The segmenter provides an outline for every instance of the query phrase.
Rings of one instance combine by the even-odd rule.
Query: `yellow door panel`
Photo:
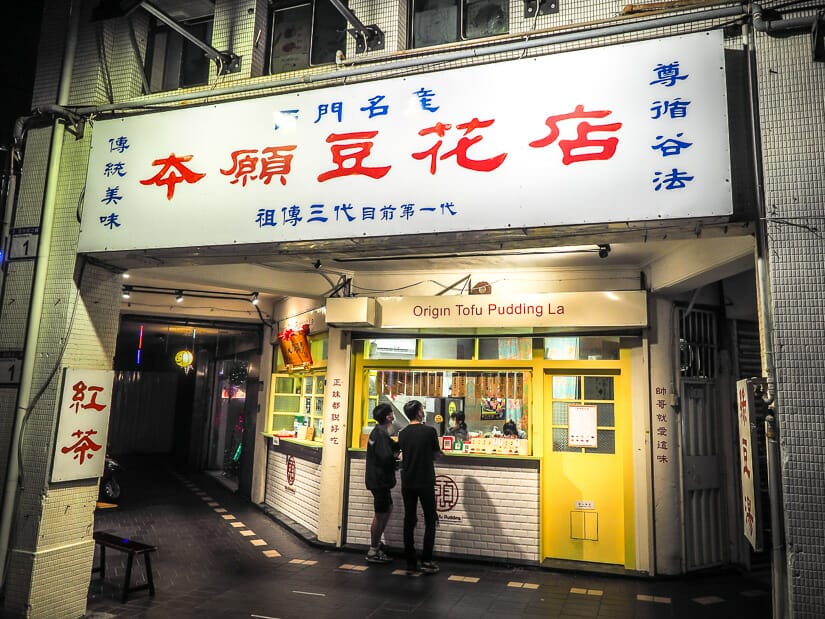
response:
[[[585,362],[579,369],[568,367],[546,374],[544,389],[544,420],[542,521],[543,555],[548,558],[632,566],[626,564],[633,544],[632,523],[626,522],[630,513],[627,503],[633,496],[625,490],[632,487],[631,450],[625,443],[630,437],[629,369],[619,362],[614,370],[588,370]]]

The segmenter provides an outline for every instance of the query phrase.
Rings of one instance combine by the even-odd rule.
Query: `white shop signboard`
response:
[[[59,482],[100,477],[103,475],[111,407],[114,371],[67,368],[64,373],[64,379],[59,408],[56,443],[54,451],[51,482]]]
[[[757,516],[759,510],[755,493],[754,446],[751,420],[755,412],[754,403],[754,387],[753,382],[747,379],[742,379],[736,382],[738,409],[739,447],[740,457],[740,475],[742,491],[742,517],[744,535],[756,551],[761,550],[761,541],[759,532]]]
[[[715,31],[265,97],[98,121],[94,124],[78,252],[277,242],[685,218],[730,216],[732,210],[723,36]]]

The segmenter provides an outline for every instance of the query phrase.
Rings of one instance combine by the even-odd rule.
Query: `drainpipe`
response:
[[[756,269],[760,326],[768,391],[766,401],[770,412],[765,421],[772,546],[771,550],[773,619],[784,619],[787,602],[787,561],[785,551],[781,480],[781,467],[777,437],[779,430],[780,410],[776,395],[776,375],[773,320],[768,268],[768,257],[764,179],[762,168],[760,130],[758,111],[758,85],[756,71],[756,62],[753,32],[746,23],[743,27],[743,39],[746,45],[746,63],[749,88],[748,97],[755,189],[758,217],[756,223]],[[753,24],[755,29],[764,32],[769,32],[775,22],[765,22],[761,20],[761,7],[753,5],[754,13]],[[760,17],[757,28],[757,13]]]
[[[5,580],[9,554],[9,543],[17,496],[20,471],[20,439],[24,421],[30,411],[36,352],[45,294],[47,270],[49,261],[56,204],[58,177],[65,128],[62,122],[55,120],[52,132],[49,160],[41,218],[41,230],[32,288],[31,299],[16,410],[9,451],[7,471],[0,517],[0,585],[5,591]],[[68,101],[79,28],[80,2],[70,0],[68,4],[69,22],[56,104],[63,107]]]
[[[337,81],[356,76],[419,67],[435,63],[442,64],[461,60],[478,58],[556,44],[570,43],[587,39],[620,35],[711,20],[746,16],[747,8],[738,5],[699,12],[677,15],[558,34],[538,35],[533,38],[527,37],[516,41],[492,45],[481,48],[465,48],[433,57],[424,56],[383,63],[377,59],[375,64],[306,75],[290,78],[261,81],[251,84],[243,84],[193,91],[99,106],[87,106],[74,108],[77,113],[82,115],[138,109],[144,111],[156,105],[185,102],[189,105],[199,104],[203,99],[294,86],[307,87],[312,84],[332,80]]]
[[[10,246],[10,231],[16,186],[17,177],[15,171],[14,160],[17,150],[13,144],[7,150],[8,162],[7,170],[3,172],[2,185],[2,191],[0,191],[0,198],[2,210],[2,221],[0,221],[0,300],[2,300]]]
[[[774,37],[785,37],[806,32],[810,32],[817,20],[817,15],[785,19],[786,18],[766,20],[764,11],[760,4],[754,3],[752,6],[752,21],[754,29]]]
[[[2,299],[5,286],[6,272],[11,246],[10,232],[13,215],[15,211],[17,183],[20,175],[15,165],[15,161],[22,161],[25,134],[30,121],[45,116],[50,116],[62,119],[74,126],[82,128],[85,122],[83,118],[73,112],[59,105],[47,104],[34,109],[30,115],[19,117],[14,123],[12,144],[8,151],[9,155],[8,169],[4,174],[5,181],[0,198],[3,203],[2,220],[0,224],[0,251],[2,256],[0,272],[0,299]],[[18,167],[23,164],[18,163]]]

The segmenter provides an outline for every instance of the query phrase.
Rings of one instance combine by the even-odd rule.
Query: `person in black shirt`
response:
[[[365,479],[366,486],[372,492],[374,499],[374,516],[370,529],[371,543],[365,560],[372,563],[385,563],[392,560],[381,548],[381,538],[391,515],[393,505],[390,491],[396,484],[396,455],[399,449],[398,443],[389,438],[389,431],[394,419],[392,408],[389,404],[381,403],[373,409],[373,417],[377,423],[369,437],[366,454]]]
[[[439,571],[438,565],[433,562],[433,550],[437,520],[435,504],[435,480],[434,459],[441,455],[437,433],[435,429],[424,424],[425,412],[422,403],[417,400],[411,400],[404,405],[404,412],[411,423],[399,433],[399,443],[402,454],[402,467],[401,474],[404,509],[404,543],[408,575],[416,575],[422,572],[431,574]],[[424,515],[425,528],[420,568],[417,562],[414,538],[414,534],[417,521],[417,506],[420,501]]]

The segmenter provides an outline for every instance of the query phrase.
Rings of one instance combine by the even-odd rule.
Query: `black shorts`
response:
[[[373,489],[371,491],[374,497],[374,509],[375,513],[385,513],[389,511],[393,503],[390,489]]]

